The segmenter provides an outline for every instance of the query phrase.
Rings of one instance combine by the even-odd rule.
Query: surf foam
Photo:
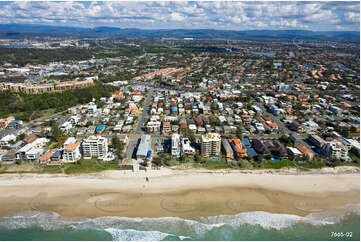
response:
[[[43,212],[33,211],[17,213],[12,216],[4,217],[0,217],[0,228],[11,229],[17,229],[35,227],[39,227],[45,230],[50,230],[62,228],[68,228],[81,230],[91,228],[104,230],[111,234],[114,240],[130,240],[132,237],[135,240],[161,240],[168,236],[177,236],[182,239],[188,237],[201,236],[205,233],[213,229],[225,226],[229,226],[236,229],[243,225],[250,224],[248,225],[259,226],[265,229],[274,229],[278,230],[287,228],[299,223],[307,223],[316,226],[339,223],[347,216],[351,214],[360,214],[360,204],[353,204],[331,211],[312,213],[304,217],[286,214],[276,214],[260,211],[248,212],[244,212],[234,215],[224,215],[204,217],[193,219],[185,219],[177,217],[145,218],[138,218],[118,217],[112,216],[93,218],[86,218],[78,217],[69,219],[65,218],[54,212]]]

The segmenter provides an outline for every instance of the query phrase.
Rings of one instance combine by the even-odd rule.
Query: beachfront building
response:
[[[107,138],[100,136],[89,136],[82,144],[83,155],[85,159],[89,159],[93,157],[98,158],[104,158],[106,155],[108,151],[108,145]]]
[[[348,152],[347,148],[342,145],[342,144],[335,141],[326,141],[323,147],[323,151],[328,155],[335,158],[345,160],[349,159],[348,158]]]
[[[68,144],[64,146],[63,153],[63,162],[67,162],[72,163],[70,162],[75,162],[81,158],[80,147],[80,142],[76,142],[74,143]]]
[[[318,148],[322,148],[325,143],[325,140],[320,137],[317,135],[309,135],[309,138],[308,138],[310,142]]]
[[[214,155],[218,155],[220,153],[221,145],[221,138],[219,134],[215,133],[208,133],[204,135],[202,135],[201,144],[201,152],[202,156],[206,157]]]
[[[222,139],[222,146],[224,153],[225,154],[227,158],[229,158],[233,159],[234,157],[233,150],[227,139]]]
[[[27,144],[21,148],[16,152],[16,159],[19,160],[27,161],[32,162],[38,162],[41,155],[44,151],[44,148],[47,142],[49,142],[49,140],[45,138],[37,138],[36,140],[31,143]]]
[[[151,136],[149,135],[142,135],[141,138],[140,145],[139,143],[138,149],[136,155],[137,159],[144,159],[151,155]]]
[[[303,153],[302,155],[301,151],[296,148],[292,147],[287,147],[287,148],[290,158],[294,159],[298,159],[302,157]]]
[[[233,139],[229,139],[230,146],[231,146],[234,152],[235,159],[246,158],[248,157],[246,149],[244,149],[242,143],[240,139],[236,138],[231,138]]]
[[[180,157],[181,153],[180,138],[179,134],[174,134],[172,135],[171,146],[171,152],[172,156],[176,157]]]
[[[182,137],[182,152],[187,155],[194,155],[195,153],[195,148],[191,146],[191,142],[190,142],[189,138],[184,137],[183,139]]]

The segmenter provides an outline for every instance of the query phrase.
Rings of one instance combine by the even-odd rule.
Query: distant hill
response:
[[[291,40],[295,38],[299,40],[315,40],[338,41],[343,41],[360,42],[360,32],[356,31],[320,31],[298,30],[258,30],[236,31],[225,30],[203,29],[158,29],[150,30],[131,28],[102,27],[90,28],[71,27],[59,26],[34,25],[26,24],[0,24],[0,37],[5,38],[20,38],[41,36],[42,37],[50,36],[57,37],[65,36],[82,37],[118,37],[141,38],[183,38],[206,39],[234,39],[257,40],[265,39],[272,40]]]

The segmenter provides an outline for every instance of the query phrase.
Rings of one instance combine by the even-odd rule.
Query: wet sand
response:
[[[316,212],[334,209],[349,204],[360,204],[360,178],[359,173],[347,174],[339,174],[299,175],[291,174],[287,175],[273,174],[245,174],[234,172],[230,173],[186,171],[170,171],[155,173],[133,173],[118,171],[107,171],[100,174],[72,176],[58,175],[0,175],[0,216],[4,216],[27,210],[54,211],[65,217],[90,217],[111,216],[134,217],[180,217],[187,218],[225,214],[236,214],[246,211],[264,211],[273,213],[292,214],[304,216]],[[145,177],[149,177],[150,181],[146,182]]]

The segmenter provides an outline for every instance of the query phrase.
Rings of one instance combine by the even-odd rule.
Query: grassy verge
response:
[[[205,162],[207,163],[203,164],[204,168],[207,169],[211,170],[220,169],[226,169],[233,168],[226,163],[222,162],[216,163],[218,162]]]
[[[306,163],[299,163],[298,166],[305,168],[314,169],[321,168],[326,166],[325,163],[324,163],[320,161],[316,161],[318,162]]]
[[[13,174],[32,173],[52,173],[50,174],[57,173],[62,173],[62,171],[61,167],[57,166],[52,166],[42,165],[30,163],[24,163],[20,164],[11,164],[1,165],[0,169],[0,173],[3,174]]]
[[[228,169],[232,168],[231,166],[224,162],[217,162],[207,161],[209,162],[201,163],[189,163],[189,166],[187,167],[196,168],[202,168],[210,170],[224,169]]]
[[[106,169],[104,166],[104,168],[100,166],[96,163],[95,159],[81,159],[75,164],[65,164],[64,171],[67,174],[72,174],[89,173],[98,172],[102,171]]]
[[[351,152],[349,152],[349,154],[350,158],[354,161],[352,162],[350,162],[349,165],[354,166],[360,167],[360,157],[355,154]]]
[[[292,161],[288,160],[282,160],[280,161],[265,161],[261,163],[260,168],[269,169],[280,169],[286,167],[295,167],[294,163]]]

